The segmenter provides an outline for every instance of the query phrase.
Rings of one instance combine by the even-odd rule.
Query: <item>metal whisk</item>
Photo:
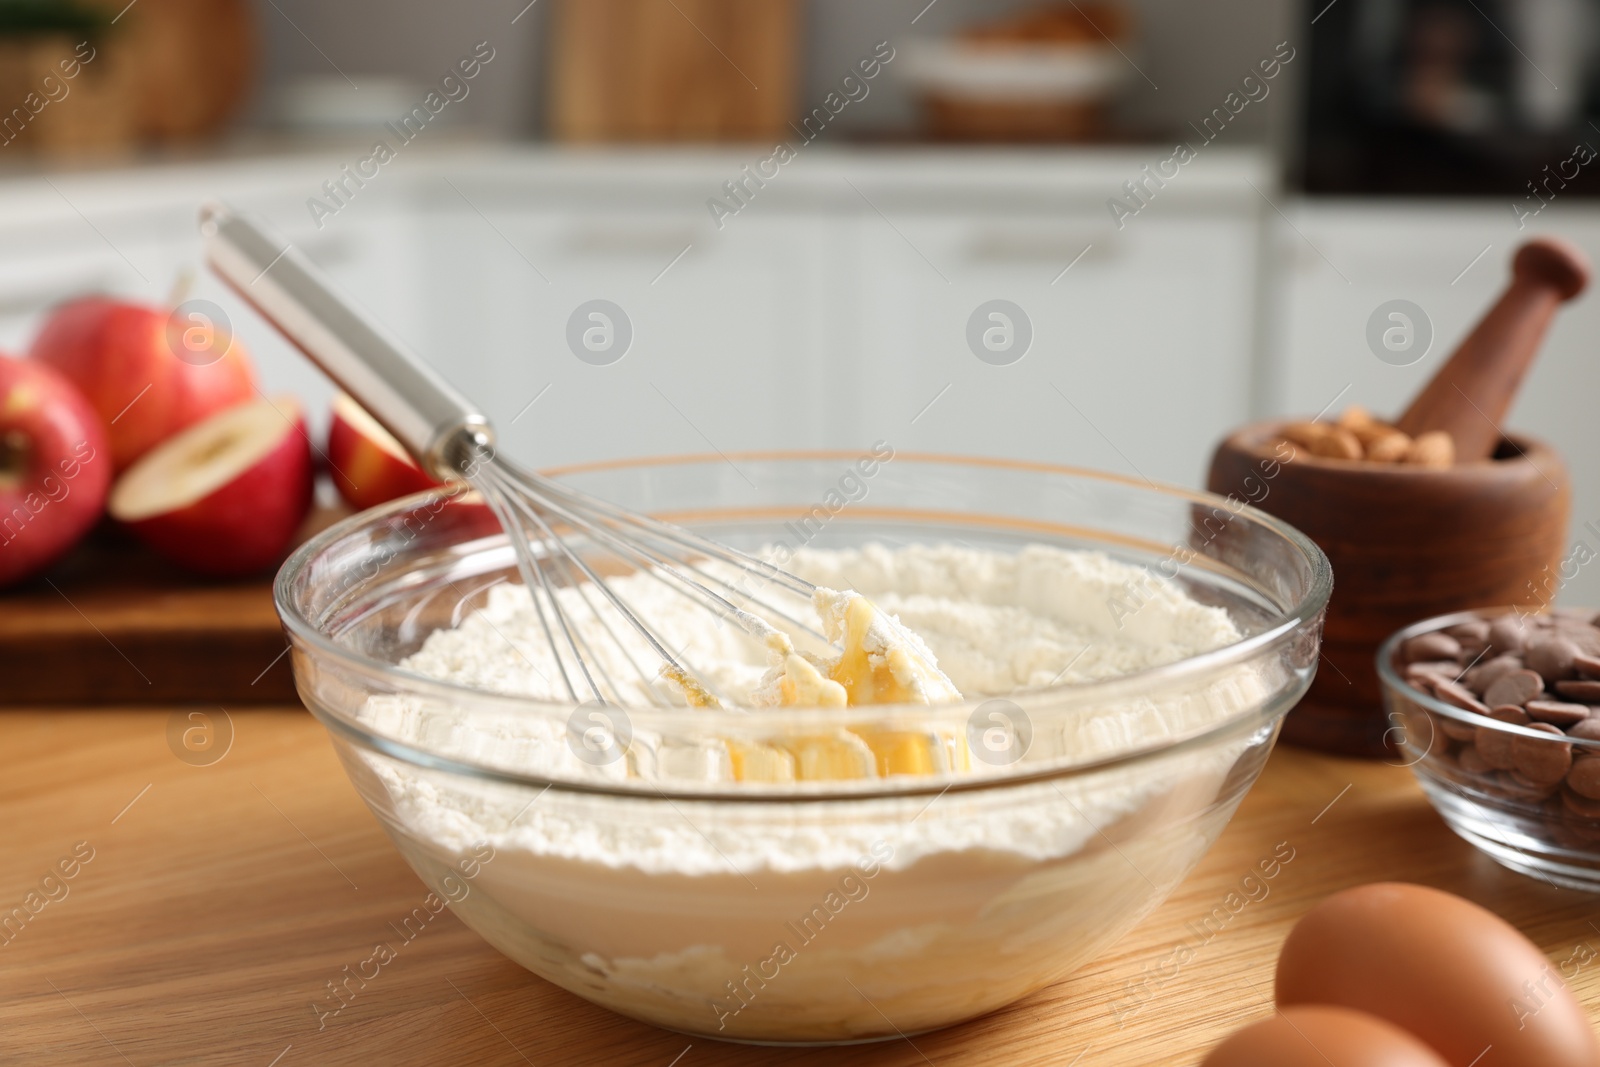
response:
[[[336,291],[324,275],[287,241],[218,204],[200,212],[207,257],[214,271],[363,406],[432,474],[444,481],[465,481],[477,491],[506,531],[566,693],[575,701],[622,702],[625,694],[605,663],[627,663],[654,702],[667,703],[655,682],[662,675],[676,683],[691,703],[728,703],[703,673],[672,649],[604,575],[595,556],[568,543],[576,535],[636,572],[646,573],[764,643],[786,640],[765,616],[783,619],[787,630],[804,632],[827,646],[827,638],[801,618],[817,586],[768,562],[680,527],[600,500],[498,457],[489,420],[382,326]],[[659,662],[653,674],[630,648],[617,628],[633,631]],[[622,655],[603,657],[593,644],[602,632]],[[779,606],[756,591],[804,600],[804,605]],[[580,626],[579,604],[596,627]]]

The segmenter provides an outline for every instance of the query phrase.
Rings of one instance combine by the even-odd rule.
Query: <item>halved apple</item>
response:
[[[205,574],[224,576],[252,574],[280,561],[311,505],[314,466],[299,402],[286,396],[231,407],[168,439],[135,463],[116,483],[109,499],[108,512],[159,554],[184,567]]]
[[[417,465],[396,439],[363,408],[347,395],[339,393],[333,401],[326,453],[334,482],[341,496],[358,511],[441,484]]]

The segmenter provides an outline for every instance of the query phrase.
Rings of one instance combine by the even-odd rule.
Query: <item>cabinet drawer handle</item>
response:
[[[604,227],[580,227],[569,231],[563,242],[566,251],[574,255],[600,257],[641,257],[655,259],[662,256],[671,257],[699,239],[699,235],[692,228],[684,227],[631,229]]]
[[[1103,236],[1086,233],[1028,233],[1021,231],[988,231],[973,236],[966,246],[966,260],[977,263],[1065,264],[1089,249],[1082,257],[1085,262],[1105,259],[1114,254],[1114,245]]]

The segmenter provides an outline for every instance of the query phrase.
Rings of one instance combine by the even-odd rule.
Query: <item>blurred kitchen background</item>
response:
[[[1393,415],[1500,291],[1515,244],[1532,233],[1562,233],[1600,259],[1600,162],[1600,0],[1079,0],[481,0],[318,3],[312,0],[0,0],[0,348],[20,352],[47,307],[94,289],[160,303],[183,277],[230,316],[270,389],[297,392],[324,423],[329,386],[198,265],[195,209],[215,196],[268,218],[489,411],[516,457],[541,466],[640,454],[816,447],[981,453],[1092,467],[1198,487],[1213,442],[1248,418],[1364,406]],[[1596,296],[1562,311],[1511,422],[1563,449],[1578,481],[1573,535],[1600,551],[1600,434]],[[1367,341],[1369,317],[1397,298],[1424,310],[1414,361],[1380,360]],[[984,348],[988,301],[1013,304],[1009,348]],[[43,81],[83,41],[94,52],[72,80]],[[1600,573],[1583,572],[1562,599],[1600,602]]]

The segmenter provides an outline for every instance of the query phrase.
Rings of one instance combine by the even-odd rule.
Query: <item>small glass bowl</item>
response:
[[[1600,742],[1569,736],[1557,736],[1459,708],[1413,686],[1403,677],[1399,649],[1411,638],[1513,609],[1453,613],[1420,621],[1391,635],[1377,652],[1376,665],[1391,725],[1389,735],[1431,802],[1450,829],[1502,865],[1545,882],[1589,892],[1600,892],[1600,802],[1581,797],[1563,783],[1539,784],[1508,770],[1488,766],[1478,750],[1481,744],[1507,753],[1517,746],[1527,759],[1555,754],[1559,745],[1576,757],[1600,755]]]
[[[1101,551],[1175,580],[1194,598],[1228,612],[1243,639],[1200,655],[1121,677],[936,706],[735,709],[607,706],[631,728],[626,762],[590,766],[573,734],[585,708],[453,686],[399,666],[435,629],[454,626],[515,572],[509,543],[474,494],[422,493],[352,517],[311,539],[284,566],[275,585],[301,697],[328,730],[353,784],[420,877],[491,945],[538,975],[602,1006],[672,1029],[731,1041],[818,1044],[894,1039],[980,1016],[1059,979],[1094,957],[1158,905],[1209,849],[1262,768],[1283,718],[1310,684],[1332,578],[1325,556],[1292,527],[1233,501],[1070,468],[893,453],[879,464],[850,453],[718,455],[598,465],[560,473],[574,487],[750,550],[804,536],[811,547],[953,542],[1010,553],[1030,543]],[[807,745],[842,735],[919,739],[973,755],[924,773],[758,784],[674,771],[670,752]],[[1119,625],[1161,627],[1160,614],[1132,614],[1149,586],[1084,598],[1082,615],[1109,634]]]

